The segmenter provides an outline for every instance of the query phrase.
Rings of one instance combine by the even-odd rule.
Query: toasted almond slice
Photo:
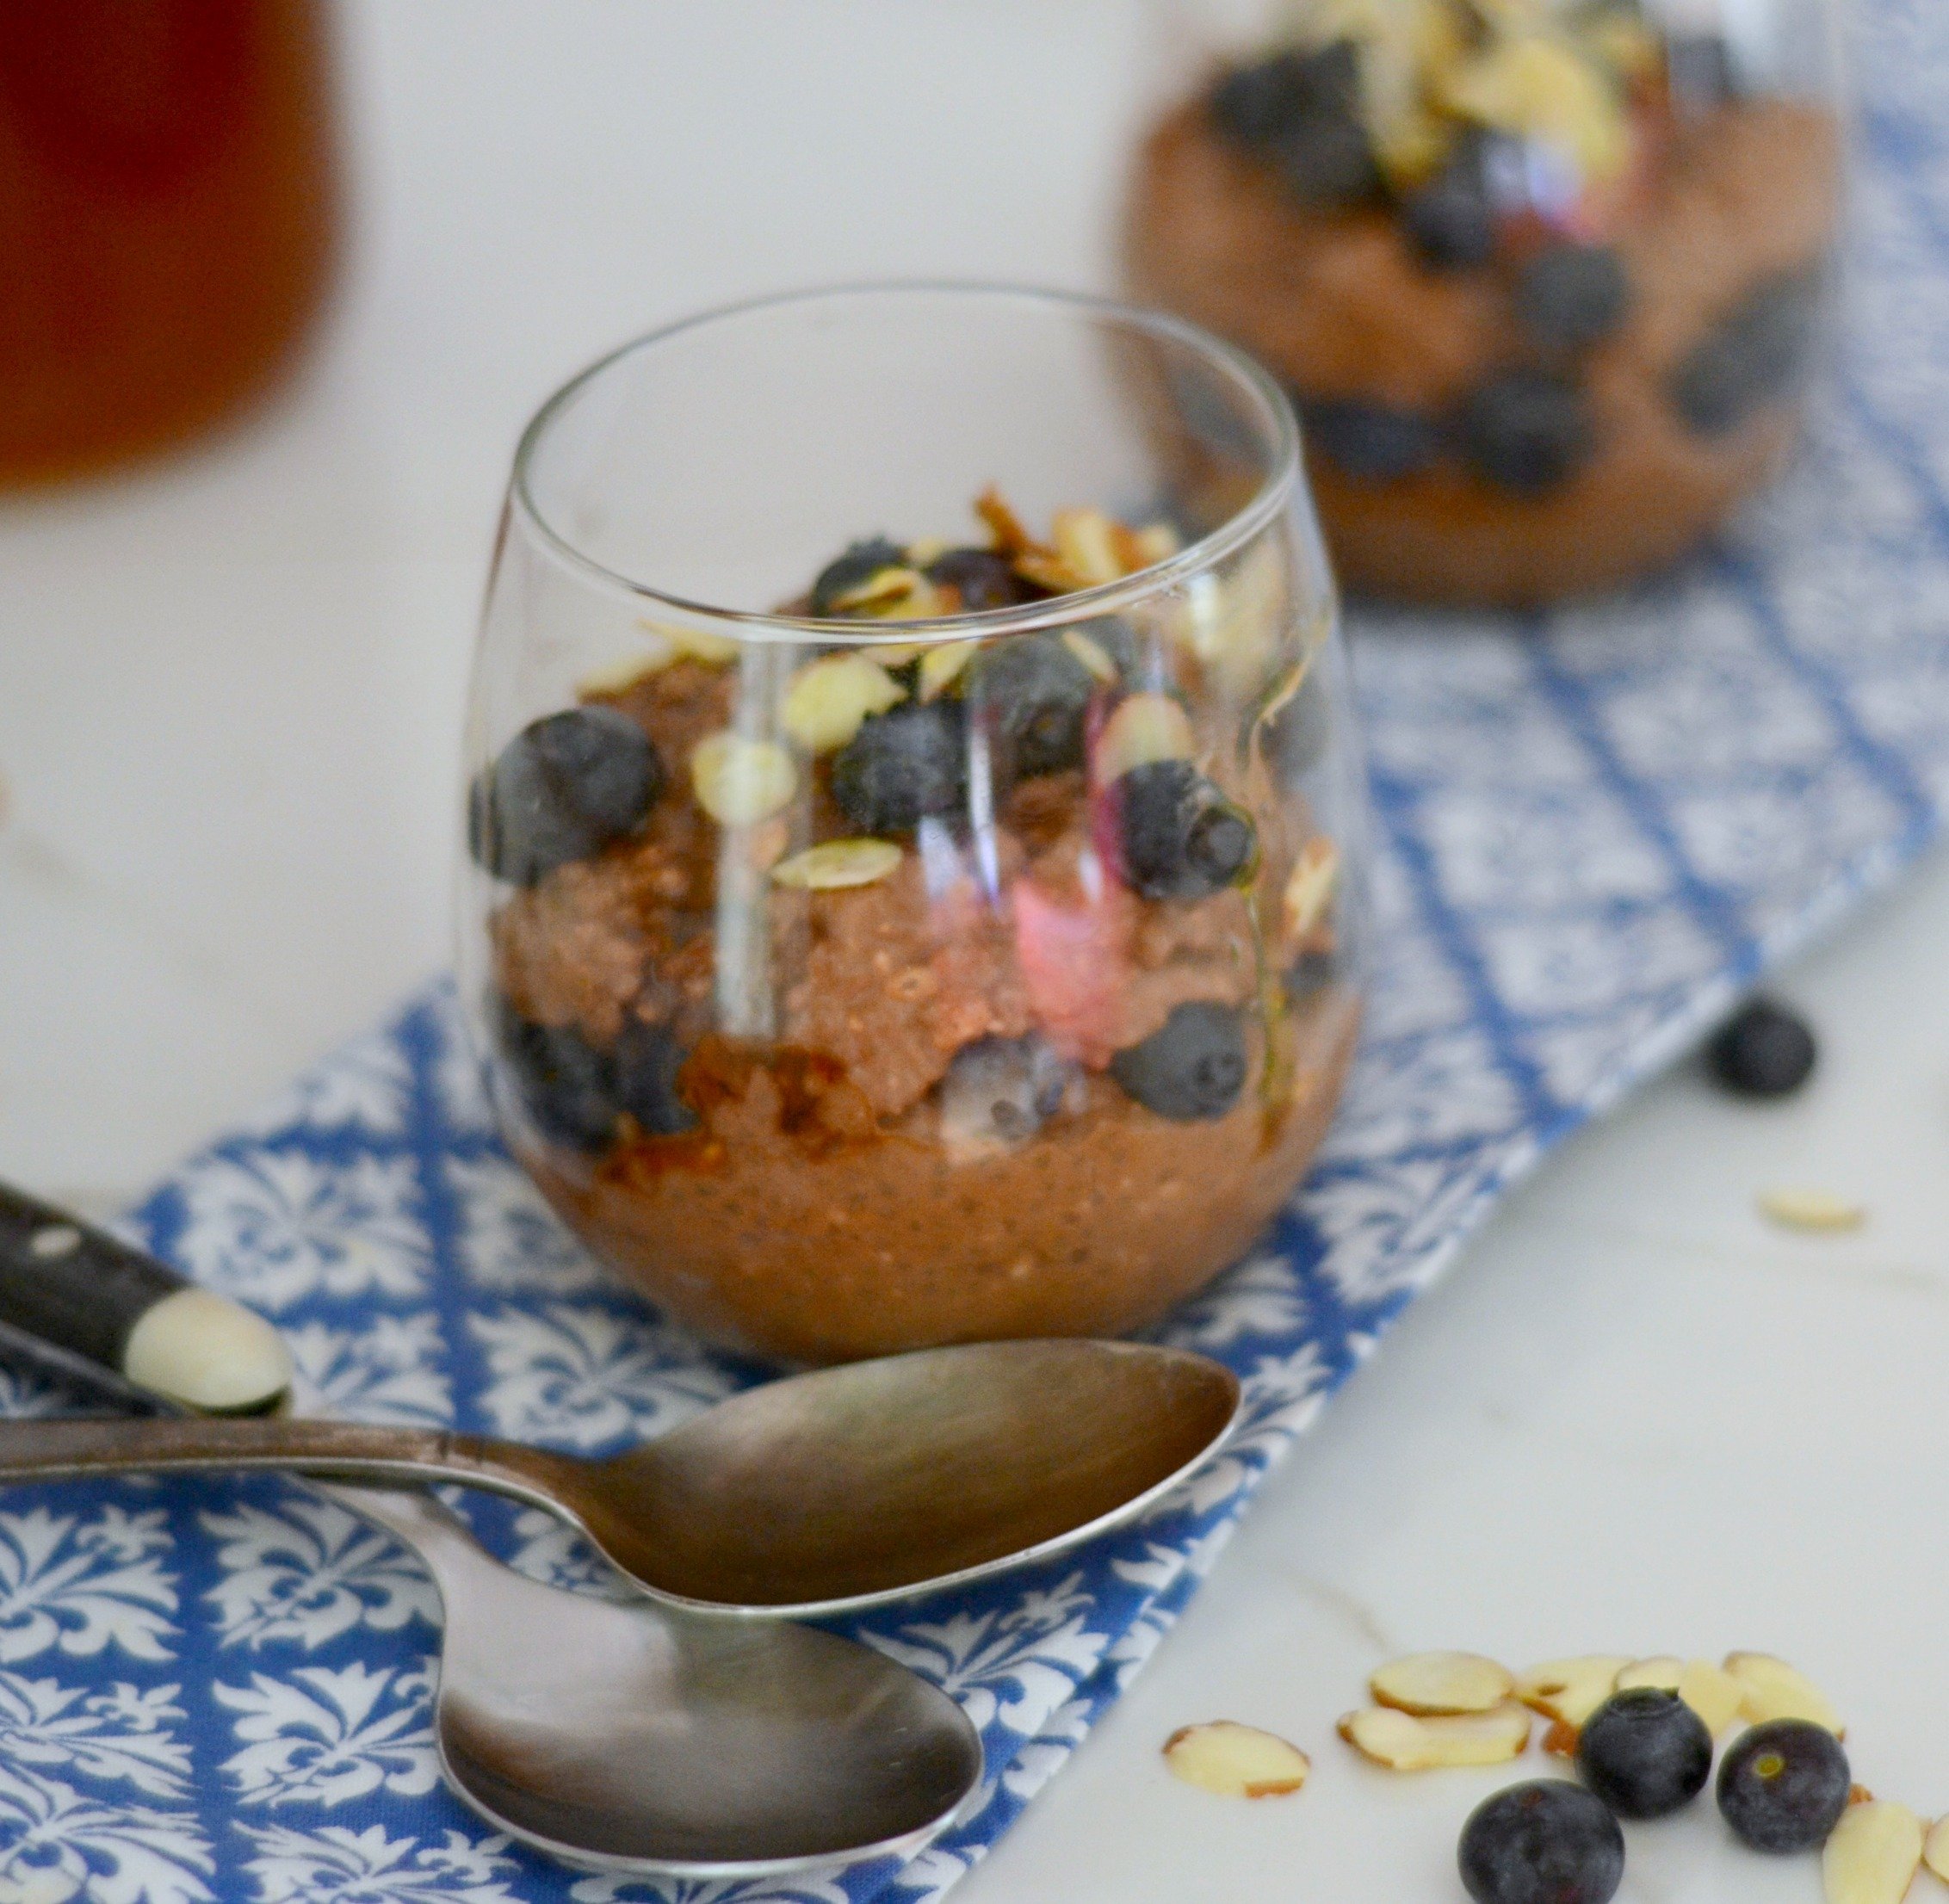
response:
[[[1185,1726],[1172,1734],[1161,1749],[1171,1772],[1186,1783],[1222,1796],[1256,1798],[1294,1793],[1302,1787],[1311,1768],[1308,1757],[1284,1739],[1259,1728],[1228,1720]]]
[[[1527,1744],[1531,1726],[1529,1712],[1512,1700],[1482,1712],[1420,1717],[1389,1706],[1374,1707],[1347,1714],[1339,1722],[1340,1734],[1364,1756],[1394,1770],[1407,1771],[1500,1763],[1516,1758]]]
[[[1061,641],[1098,682],[1113,685],[1118,679],[1118,671],[1113,659],[1097,641],[1080,630],[1071,629],[1062,632]]]
[[[1816,1189],[1784,1188],[1763,1190],[1757,1196],[1758,1208],[1767,1219],[1783,1227],[1806,1232],[1836,1233],[1859,1228],[1865,1221],[1866,1211],[1862,1205],[1827,1191]]]
[[[1542,1742],[1542,1750],[1550,1755],[1568,1759],[1575,1757],[1581,1736],[1579,1729],[1562,1720],[1552,1720],[1545,1731]]]
[[[1908,1807],[1892,1802],[1872,1801],[1847,1807],[1830,1834],[1822,1851],[1822,1882],[1827,1904],[1901,1904],[1921,1860],[1924,1846],[1921,1822]]]
[[[1333,894],[1339,871],[1339,855],[1333,842],[1324,835],[1315,835],[1307,840],[1298,854],[1284,890],[1283,901],[1285,933],[1290,944],[1303,939],[1321,924]]]
[[[882,839],[861,838],[828,841],[803,850],[772,868],[771,878],[784,887],[809,890],[829,890],[864,886],[883,879],[899,865],[903,856],[900,846]]]
[[[1135,768],[1161,761],[1192,757],[1196,743],[1189,718],[1181,704],[1166,694],[1146,693],[1128,695],[1116,708],[1098,739],[1093,763],[1098,783],[1105,785]]]
[[[919,675],[919,698],[925,702],[937,699],[961,675],[981,647],[981,642],[970,640],[942,645],[927,649],[921,656]]]
[[[727,730],[707,736],[693,750],[690,763],[695,795],[708,814],[724,826],[753,825],[767,819],[788,804],[796,789],[797,776],[790,757],[777,743],[740,737]]]
[[[780,714],[781,724],[795,741],[815,756],[836,751],[851,741],[868,716],[884,712],[906,698],[906,692],[878,662],[856,652],[826,656],[802,667],[795,674],[784,695]]]
[[[1846,1732],[1828,1699],[1797,1670],[1773,1656],[1756,1653],[1733,1653],[1724,1660],[1724,1669],[1742,1685],[1741,1715],[1754,1724],[1785,1718],[1803,1719],[1825,1728],[1842,1738]]]
[[[1531,1667],[1518,1677],[1514,1693],[1526,1706],[1544,1715],[1578,1729],[1615,1689],[1618,1673],[1631,1663],[1629,1656],[1586,1655],[1552,1660]]]
[[[1177,553],[1183,544],[1177,531],[1170,522],[1159,521],[1131,532],[1131,539],[1145,566],[1163,561]]]
[[[1674,1692],[1678,1691],[1685,1671],[1685,1661],[1675,1656],[1655,1656],[1635,1661],[1619,1670],[1614,1683],[1614,1691],[1620,1692],[1638,1688],[1655,1688]]]
[[[1698,1715],[1715,1740],[1738,1718],[1745,1694],[1742,1683],[1721,1667],[1704,1660],[1688,1660],[1676,1690],[1686,1703]]]
[[[1093,507],[1057,510],[1052,518],[1052,534],[1057,550],[1071,570],[1090,586],[1116,581],[1125,572],[1117,548],[1117,526],[1104,512]]]
[[[1949,1883],[1949,1814],[1936,1821],[1927,1833],[1923,1846],[1922,1859],[1933,1874]]]
[[[880,613],[888,604],[900,601],[925,582],[918,570],[903,563],[891,563],[869,573],[863,579],[832,597],[826,614],[842,615]]]
[[[1370,1678],[1369,1689],[1377,1703],[1419,1716],[1487,1712],[1512,1697],[1513,1677],[1494,1660],[1468,1653],[1437,1651],[1406,1656],[1379,1667]]]

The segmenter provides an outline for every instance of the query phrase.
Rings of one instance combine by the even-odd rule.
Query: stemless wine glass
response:
[[[786,1359],[826,1361],[981,1338],[1116,1332],[1144,1324],[1236,1258],[1296,1185],[1331,1116],[1356,1029],[1364,955],[1363,790],[1332,595],[1283,398],[1248,359],[1178,320],[1087,300],[998,288],[892,286],[796,295],[698,318],[627,346],[553,397],[523,438],[496,554],[471,705],[469,850],[460,919],[462,983],[507,1141],[546,1196],[598,1256],[713,1340]]]

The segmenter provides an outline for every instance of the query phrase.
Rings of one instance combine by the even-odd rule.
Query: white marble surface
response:
[[[700,305],[773,287],[876,274],[993,275],[1086,287],[1109,282],[1117,158],[1158,68],[1152,11],[1111,0],[473,0],[461,10],[371,0],[346,16],[358,219],[346,287],[305,379],[253,425],[188,462],[0,516],[0,1175],[107,1209],[443,961],[459,700],[498,492],[519,423],[556,380],[621,337]],[[1458,1644],[1522,1660],[1572,1650],[1774,1648],[1815,1672],[1845,1708],[1861,1776],[1927,1812],[1949,1810],[1949,1748],[1936,1604],[1949,1356],[1949,1015],[1941,1006],[1949,869],[1940,859],[1785,981],[1823,1029],[1827,1056],[1816,1086],[1788,1107],[1735,1106],[1687,1074],[1666,1081],[1554,1162],[1414,1314],[1266,1491],[1214,1579],[1127,1701],[962,1894],[973,1904],[1021,1901],[1459,1897],[1448,1866],[1455,1827],[1495,1773],[1391,1780],[1351,1762],[1331,1723],[1390,1648]],[[1176,1724],[1219,1715],[1273,1726],[1315,1753],[1315,1783],[1293,1800],[1229,1805],[1170,1782],[1155,1748]],[[1813,1899],[1813,1869],[1736,1856],[1705,1817],[1633,1832],[1629,1900]],[[1831,1185],[1869,1207],[1858,1235],[1813,1239],[1766,1230],[1752,1196],[1769,1184]]]

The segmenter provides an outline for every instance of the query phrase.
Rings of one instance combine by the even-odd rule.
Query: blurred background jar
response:
[[[1790,454],[1826,312],[1841,196],[1841,134],[1832,20],[1825,0],[1286,0],[1280,6],[1172,4],[1165,10],[1173,83],[1133,166],[1124,256],[1135,294],[1202,322],[1256,353],[1286,385],[1302,417],[1318,509],[1342,581],[1358,593],[1439,603],[1525,606],[1611,588],[1669,565],[1705,541]]]
[[[0,0],[0,488],[58,481],[192,438],[265,388],[287,363],[319,306],[331,272],[336,212],[328,13],[321,0]]]

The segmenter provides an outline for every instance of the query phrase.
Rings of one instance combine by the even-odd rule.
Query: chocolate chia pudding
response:
[[[1294,1188],[1332,1115],[1358,1015],[1346,967],[1340,854],[1293,788],[1292,758],[1320,743],[1314,648],[1275,627],[1254,635],[1271,671],[1241,703],[1235,658],[1210,636],[1259,597],[1230,584],[1224,615],[1172,637],[1117,621],[978,640],[775,650],[758,661],[711,643],[659,635],[652,658],[585,684],[575,706],[533,723],[501,751],[473,794],[474,856],[503,883],[488,918],[497,1093],[512,1141],[546,1196],[596,1251],[684,1320],[728,1346],[820,1362],[993,1336],[1116,1332],[1144,1324],[1239,1257]],[[801,610],[882,621],[1037,601],[1142,567],[1173,547],[1168,530],[1133,531],[1094,510],[1064,511],[1044,544],[990,496],[981,545],[855,544],[819,576]],[[758,674],[777,718],[752,718]]]
[[[1840,134],[1828,109],[1748,90],[1733,52],[1715,39],[1664,40],[1630,5],[1463,7],[1457,0],[1399,0],[1393,6],[1314,8],[1321,34],[1224,72],[1155,126],[1138,157],[1126,232],[1129,276],[1139,294],[1242,343],[1286,382],[1302,416],[1315,499],[1342,579],[1355,590],[1404,599],[1516,606],[1607,588],[1668,564],[1703,540],[1778,468],[1793,442],[1803,368],[1816,334],[1839,199]]]

